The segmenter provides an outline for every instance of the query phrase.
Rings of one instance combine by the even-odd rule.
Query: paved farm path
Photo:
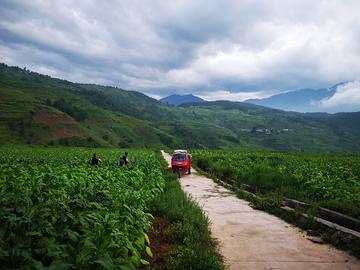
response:
[[[279,218],[262,211],[255,210],[249,206],[249,202],[239,199],[229,190],[213,182],[213,180],[200,175],[192,168],[190,175],[182,175],[180,180],[183,190],[192,196],[199,204],[209,217],[212,236],[220,242],[220,250],[225,258],[225,263],[229,265],[231,270],[240,269],[300,269],[312,270],[317,269],[345,269],[360,270],[360,261],[346,252],[340,251],[329,245],[314,243],[310,241],[297,229]],[[171,157],[163,151],[164,157],[170,165]]]

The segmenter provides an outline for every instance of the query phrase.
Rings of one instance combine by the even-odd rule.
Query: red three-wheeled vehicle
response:
[[[180,179],[181,175],[181,174],[186,173],[190,174],[191,166],[191,160],[192,156],[189,154],[188,154],[187,150],[175,150],[173,153],[171,161],[172,169],[173,173],[177,173]]]

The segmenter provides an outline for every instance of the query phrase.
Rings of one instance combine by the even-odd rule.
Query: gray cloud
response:
[[[31,70],[76,82],[88,82],[116,86],[125,89],[140,91],[157,98],[175,93],[184,94],[192,93],[208,100],[227,99],[241,101],[250,98],[263,98],[277,93],[304,88],[317,88],[329,87],[340,82],[360,79],[360,23],[358,19],[359,1],[326,0],[312,1],[264,0],[188,1],[131,1],[107,0],[99,2],[94,0],[78,1],[2,0],[0,11],[0,61],[10,65],[25,66]],[[343,102],[347,102],[348,97],[343,95]]]

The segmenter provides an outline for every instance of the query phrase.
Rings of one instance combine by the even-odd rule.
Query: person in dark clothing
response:
[[[98,158],[96,153],[95,153],[92,159],[91,166],[96,165],[97,165],[102,162],[99,157]]]
[[[118,163],[118,166],[122,166],[128,164],[129,162],[129,160],[127,156],[128,154],[128,152],[125,152],[125,155],[121,157]]]

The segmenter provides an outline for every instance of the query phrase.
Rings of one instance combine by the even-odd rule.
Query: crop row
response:
[[[97,152],[103,162],[98,166],[90,166],[90,161],[93,153],[86,149],[34,148],[0,148],[0,169],[0,269],[56,269],[134,269],[142,263],[147,264],[141,258],[141,250],[151,254],[151,250],[146,246],[148,239],[146,232],[150,225],[147,212],[147,201],[163,191],[164,182],[158,161],[151,156],[155,153],[149,150],[133,150],[130,154],[130,164],[122,167],[117,167],[117,161],[123,153],[113,150],[102,149]]]
[[[287,197],[317,204],[354,217],[360,219],[360,165],[360,156],[356,155],[326,155],[283,153],[262,152],[216,151],[202,151],[193,151],[192,153],[199,167],[206,171],[225,176],[234,180],[239,183],[244,183],[260,189],[276,192]]]

